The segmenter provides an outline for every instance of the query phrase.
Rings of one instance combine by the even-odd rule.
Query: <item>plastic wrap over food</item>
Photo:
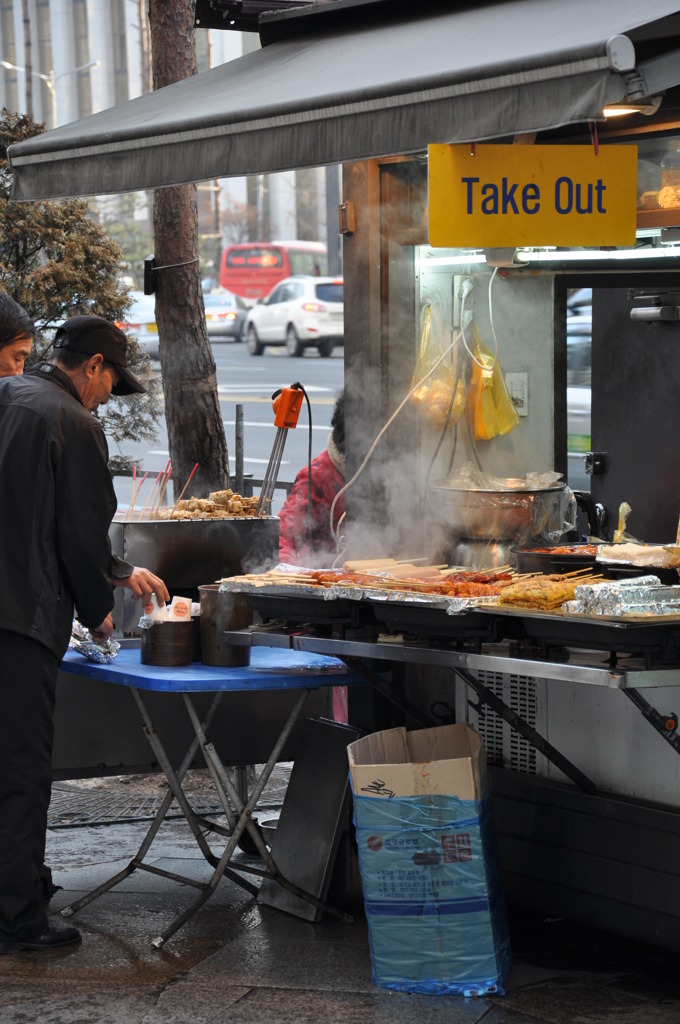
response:
[[[462,467],[452,472],[445,480],[446,486],[454,488],[504,492],[525,491],[530,492],[554,487],[561,482],[561,474],[551,471],[541,473],[535,472],[529,473],[524,477],[497,477],[483,472],[473,462],[468,462]]]
[[[79,621],[73,620],[72,633],[69,644],[69,648],[80,654],[89,660],[101,664],[110,663],[118,654],[121,645],[111,638],[103,644],[99,644],[94,641],[89,631]]]
[[[597,555],[597,562],[604,564],[615,564],[623,562],[630,565],[680,569],[680,545],[654,545],[637,542],[623,542],[610,545],[601,545]]]
[[[539,492],[535,495],[533,503],[533,526],[532,537],[550,544],[556,544],[563,536],[567,532],[574,529],[576,525],[577,505],[573,492],[570,488],[565,487],[563,491],[556,496],[553,492]]]
[[[567,603],[563,610],[568,613],[576,614],[618,616],[633,615],[652,615],[657,616],[680,614],[680,586],[663,586],[658,577],[652,575],[620,581],[585,585],[576,588],[574,600]]]

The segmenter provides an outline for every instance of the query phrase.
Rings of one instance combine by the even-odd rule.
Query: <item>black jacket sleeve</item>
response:
[[[57,549],[60,562],[80,620],[90,628],[98,626],[113,608],[113,592],[108,576],[111,566],[111,561],[108,531],[117,503],[108,467],[108,453],[105,439],[99,423],[93,418],[92,423],[76,435],[63,450],[57,474]]]

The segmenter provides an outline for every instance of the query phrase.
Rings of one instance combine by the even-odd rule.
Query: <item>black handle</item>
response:
[[[589,492],[573,491],[578,508],[585,512],[588,522],[588,532],[590,536],[599,536],[600,526],[595,502]]]

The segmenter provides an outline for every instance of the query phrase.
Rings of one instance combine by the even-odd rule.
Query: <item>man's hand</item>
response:
[[[96,644],[102,644],[106,643],[112,634],[114,626],[112,614],[110,612],[103,622],[97,627],[89,631]]]
[[[116,586],[125,588],[130,590],[134,596],[142,600],[143,606],[148,603],[153,592],[155,593],[159,606],[165,605],[170,599],[168,591],[163,581],[146,568],[140,567],[134,567],[132,574],[128,577],[122,578],[113,578],[112,583]]]

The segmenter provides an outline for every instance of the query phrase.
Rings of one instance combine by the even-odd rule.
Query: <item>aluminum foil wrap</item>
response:
[[[610,616],[645,615],[659,616],[675,614],[680,614],[680,586],[663,586],[655,575],[597,584],[585,584],[576,588],[574,600],[566,603],[563,607],[564,612],[573,614]]]
[[[93,640],[89,631],[79,621],[73,620],[72,633],[69,644],[69,648],[82,655],[88,660],[101,664],[107,664],[114,660],[120,650],[120,644],[111,638],[103,644],[98,644]]]

